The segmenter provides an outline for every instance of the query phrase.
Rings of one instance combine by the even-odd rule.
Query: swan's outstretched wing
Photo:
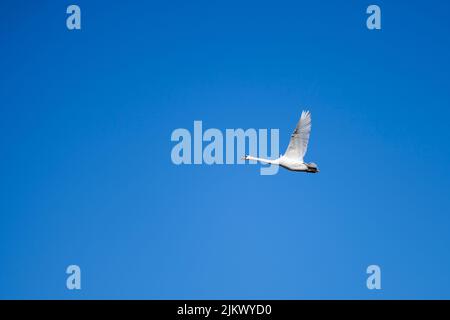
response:
[[[303,161],[304,156],[306,153],[309,139],[311,130],[311,115],[309,111],[303,111],[301,115],[300,119],[292,135],[291,134],[291,139],[285,154],[287,158]]]

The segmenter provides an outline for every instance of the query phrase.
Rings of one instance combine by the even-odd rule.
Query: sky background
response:
[[[309,299],[450,298],[450,133],[449,126],[450,108],[450,4],[446,1],[171,1],[0,1],[0,298],[115,299]],[[312,111],[312,133],[306,160],[318,163],[321,173],[314,175],[281,170],[275,176],[261,176],[259,165],[174,165],[171,161],[171,132],[177,128],[193,129],[193,120],[202,120],[204,128],[279,128],[282,154],[303,108]],[[366,27],[366,6],[376,2],[382,9],[382,31],[369,31]],[[74,263],[82,267],[82,291],[66,290],[66,267]],[[75,2],[82,10],[82,31],[69,31],[66,27],[66,7]],[[382,267],[382,291],[366,289],[366,268],[373,263]]]

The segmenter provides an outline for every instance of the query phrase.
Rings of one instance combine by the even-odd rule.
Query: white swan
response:
[[[304,163],[304,156],[307,150],[311,129],[311,115],[309,111],[303,111],[299,121],[291,137],[286,153],[277,159],[272,160],[254,157],[246,155],[243,159],[246,160],[253,160],[265,163],[277,165],[292,171],[297,171],[313,173],[319,173],[318,166],[314,163]]]

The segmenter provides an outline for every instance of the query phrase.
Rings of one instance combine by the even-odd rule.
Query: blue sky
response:
[[[450,160],[448,119],[450,115],[449,60],[450,5],[444,1],[330,1],[113,1],[76,1],[82,12],[82,31],[68,31],[65,25],[67,1],[2,1],[0,5],[0,298],[73,299],[77,298],[198,299],[208,298],[309,299],[450,298],[450,233]],[[280,128],[280,149],[283,153],[302,108],[312,111],[312,133],[306,160],[318,163],[321,173],[309,175],[282,170],[275,176],[260,176],[258,166],[216,165],[173,165],[170,158],[172,131],[177,128],[192,128],[194,120],[202,120],[204,128]],[[82,267],[82,291],[67,291],[65,268],[72,263]],[[365,26],[367,6],[374,3],[382,8],[382,31],[369,31]],[[382,267],[382,291],[366,289],[366,267],[372,263]]]

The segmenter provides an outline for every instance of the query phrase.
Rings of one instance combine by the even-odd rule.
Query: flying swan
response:
[[[284,155],[282,155],[277,159],[272,160],[254,157],[246,155],[243,159],[246,160],[253,160],[265,163],[277,165],[289,170],[312,173],[319,173],[318,166],[314,163],[304,163],[304,157],[306,153],[311,130],[311,115],[309,111],[303,111],[299,121],[292,135],[287,149]]]

